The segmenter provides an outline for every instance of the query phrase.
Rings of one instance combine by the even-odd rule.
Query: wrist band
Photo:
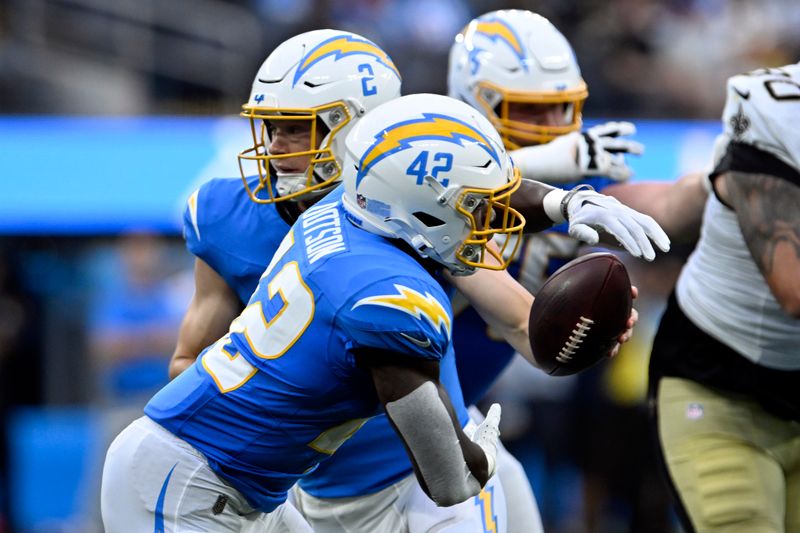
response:
[[[550,220],[555,224],[559,224],[565,222],[566,218],[562,216],[561,207],[561,202],[568,192],[559,188],[555,188],[548,192],[543,199],[543,209]]]
[[[568,208],[568,204],[577,193],[583,190],[595,191],[591,185],[585,184],[581,184],[568,191],[566,195],[561,199],[560,206],[560,210],[564,220],[569,220]]]

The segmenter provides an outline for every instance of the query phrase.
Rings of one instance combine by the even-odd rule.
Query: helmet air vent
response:
[[[440,226],[445,224],[444,221],[428,213],[421,211],[413,212],[413,216],[416,218],[426,226],[429,227],[435,227]]]

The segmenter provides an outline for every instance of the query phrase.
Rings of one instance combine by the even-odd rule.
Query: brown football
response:
[[[617,257],[609,253],[591,253],[569,262],[551,275],[536,295],[529,317],[529,336],[534,357],[542,369],[550,375],[560,376],[571,375],[586,369],[608,356],[625,328],[632,306],[631,284],[626,268]]]

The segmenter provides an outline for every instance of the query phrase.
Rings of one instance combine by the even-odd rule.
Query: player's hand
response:
[[[632,175],[632,171],[625,162],[625,154],[641,154],[645,148],[642,144],[622,137],[634,134],[636,129],[634,124],[627,122],[609,122],[589,129],[583,132],[574,132],[560,136],[546,144],[524,147],[510,152],[512,159],[524,178],[552,184],[571,183],[582,179],[587,176],[606,176],[615,181],[625,181]]]
[[[499,426],[501,415],[501,406],[497,403],[491,404],[491,406],[484,419],[476,428],[472,434],[467,433],[467,435],[472,441],[480,446],[486,455],[488,466],[488,474],[490,478],[496,470],[497,442],[500,434],[499,430]]]
[[[618,182],[627,181],[633,173],[625,160],[625,154],[641,155],[645,147],[640,143],[623,137],[635,134],[636,130],[635,125],[629,122],[608,122],[593,127],[581,133],[581,139],[578,144],[578,163],[583,176],[604,176]]]
[[[569,192],[562,201],[562,210],[566,210],[570,236],[592,245],[597,244],[600,238],[599,231],[607,233],[615,238],[623,248],[636,257],[641,257],[650,262],[656,257],[652,242],[664,253],[670,250],[670,239],[654,219],[628,207],[612,197],[601,194],[589,188]]]
[[[634,327],[639,317],[638,311],[634,308],[631,308],[631,313],[626,324],[626,330],[617,338],[618,342],[609,354],[609,358],[612,358],[617,355],[621,347],[621,345],[630,340],[633,334]],[[635,286],[631,286],[632,298],[635,300],[638,296],[638,288]]]

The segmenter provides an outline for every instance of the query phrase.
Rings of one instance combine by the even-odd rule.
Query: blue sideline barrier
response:
[[[180,215],[184,200],[196,186],[213,176],[239,176],[236,154],[250,139],[248,122],[238,117],[201,118],[191,117],[0,117],[0,234],[64,235],[111,234],[133,229],[146,229],[169,233],[180,232]],[[635,179],[674,179],[683,171],[696,169],[706,163],[713,139],[720,128],[718,121],[637,121],[637,139],[646,145],[644,156],[629,158],[636,173]],[[598,123],[587,119],[587,125]]]

